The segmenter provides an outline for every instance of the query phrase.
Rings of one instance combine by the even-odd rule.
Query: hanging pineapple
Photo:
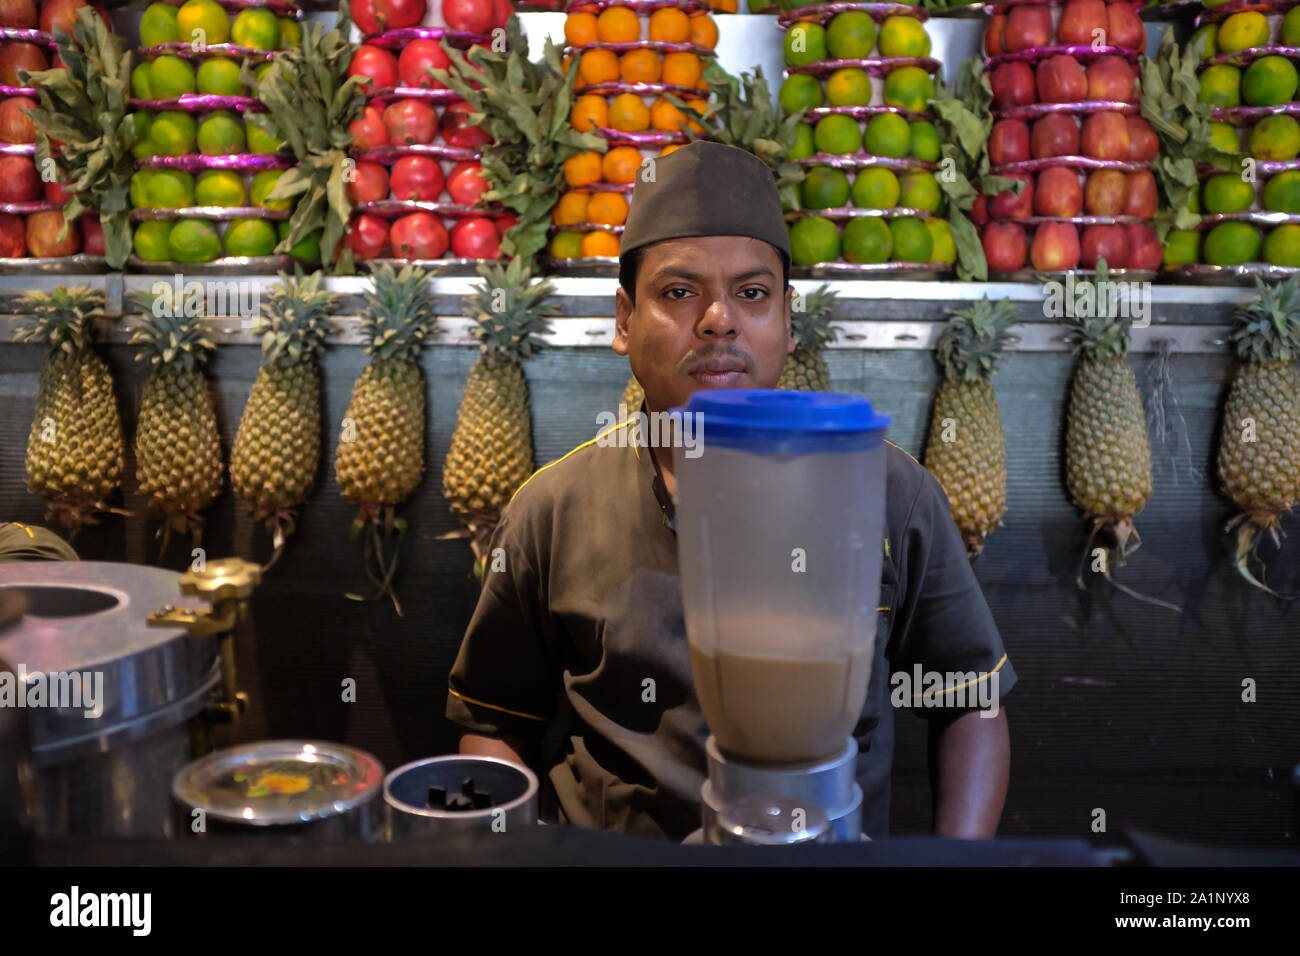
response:
[[[777,388],[789,390],[829,391],[831,386],[830,375],[823,354],[824,347],[835,340],[837,328],[830,324],[834,314],[836,293],[829,291],[827,286],[823,285],[802,298],[801,308],[792,309],[792,331],[797,344],[795,350],[787,356]]]
[[[20,304],[35,317],[14,335],[17,341],[46,340],[51,347],[40,376],[26,458],[28,491],[45,499],[48,520],[56,520],[74,533],[85,524],[96,524],[95,514],[112,510],[105,501],[120,484],[123,470],[124,438],[108,366],[92,349],[104,314],[104,294],[87,286],[57,287],[48,292],[29,292]]]
[[[199,317],[185,315],[179,301],[157,309],[153,294],[134,293],[134,300],[142,315],[129,344],[139,346],[138,359],[152,364],[152,371],[143,388],[136,438],[137,477],[140,493],[147,496],[149,508],[164,515],[162,553],[166,551],[171,532],[189,533],[197,547],[201,539],[202,519],[198,513],[212,504],[223,487],[223,468],[219,430],[207,380],[203,372],[216,345],[205,336]]]
[[[522,362],[543,346],[540,336],[549,332],[548,318],[559,310],[541,303],[555,291],[550,282],[533,282],[522,258],[516,256],[507,267],[482,265],[478,270],[484,281],[476,293],[465,298],[464,314],[476,320],[481,353],[469,373],[444,469],[444,496],[471,533],[477,568],[481,570],[485,546],[502,510],[533,470],[533,451],[528,391]]]
[[[972,557],[980,555],[986,536],[1001,524],[1006,508],[1005,439],[997,397],[992,382],[1003,347],[1017,338],[1006,331],[1017,320],[1014,306],[1005,299],[993,304],[985,297],[969,308],[953,312],[938,341],[937,359],[945,374],[936,396],[925,449],[925,465],[941,483],[949,499],[954,520]]]
[[[389,559],[384,554],[386,539],[395,530],[399,536],[405,531],[405,520],[394,516],[394,509],[419,485],[424,469],[425,393],[418,361],[423,345],[433,331],[436,318],[428,270],[409,265],[396,272],[390,264],[372,271],[373,289],[364,293],[365,307],[361,329],[369,362],[354,386],[347,409],[335,460],[336,477],[344,496],[361,507],[353,526],[353,535],[365,531],[366,574],[379,590],[374,599],[388,595],[400,617],[402,611],[392,587],[398,554]],[[374,561],[378,575],[370,569]]]
[[[1300,349],[1300,278],[1294,277],[1270,288],[1256,277],[1257,299],[1236,310],[1233,337],[1239,364],[1229,391],[1220,438],[1218,469],[1224,492],[1243,512],[1229,523],[1228,530],[1236,529],[1236,562],[1238,570],[1249,583],[1275,594],[1251,574],[1247,564],[1265,530],[1276,545],[1280,545],[1279,518],[1300,502],[1300,375],[1293,362]]]
[[[265,362],[259,371],[240,422],[232,450],[230,468],[232,486],[272,536],[277,557],[287,534],[293,532],[295,509],[304,504],[314,483],[320,456],[320,359],[333,328],[328,316],[339,300],[336,294],[320,290],[321,272],[304,279],[300,271],[294,280],[282,274],[251,328],[252,335],[261,339]]]
[[[644,391],[636,377],[631,375],[620,400],[629,417],[638,412],[644,399]]]

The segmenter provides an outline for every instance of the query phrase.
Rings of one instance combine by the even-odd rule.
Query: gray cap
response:
[[[644,173],[638,174],[620,247],[620,282],[630,283],[629,254],[639,249],[669,239],[705,236],[744,236],[766,241],[778,251],[786,268],[790,263],[790,247],[779,196],[771,169],[755,155],[737,147],[698,140],[654,161],[653,180],[648,182]]]

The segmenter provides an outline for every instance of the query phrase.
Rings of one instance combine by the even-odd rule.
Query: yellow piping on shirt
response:
[[[993,674],[996,674],[1007,661],[1007,653],[1002,657],[992,671],[973,681],[968,681],[956,687],[946,689],[941,693],[948,694],[963,689],[974,684],[978,684]],[[924,692],[913,693],[913,699],[919,699],[924,697]]]
[[[527,479],[519,487],[511,497],[511,503],[516,495],[536,476],[547,469],[563,461],[568,457],[584,448],[596,443],[612,432],[633,423],[632,418],[614,426],[576,447],[557,460],[550,462],[538,469]]]
[[[534,720],[545,723],[547,719],[542,717],[501,707],[471,698],[459,693],[453,689],[449,688],[449,693],[469,703],[479,706],[485,707],[512,715]]]

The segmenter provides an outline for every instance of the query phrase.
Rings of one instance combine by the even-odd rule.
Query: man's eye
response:
[[[767,295],[767,290],[755,287],[742,290],[740,294],[743,296],[752,300],[757,300]]]
[[[665,294],[669,297],[674,299],[679,300],[689,295],[689,290],[679,287],[667,290]]]

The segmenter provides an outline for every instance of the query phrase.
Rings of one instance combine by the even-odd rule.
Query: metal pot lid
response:
[[[176,800],[188,808],[200,808],[216,819],[255,826],[269,826],[295,824],[345,813],[376,798],[385,775],[381,764],[369,753],[346,745],[321,741],[280,740],[260,742],[218,751],[186,766],[174,777],[172,791]]]

